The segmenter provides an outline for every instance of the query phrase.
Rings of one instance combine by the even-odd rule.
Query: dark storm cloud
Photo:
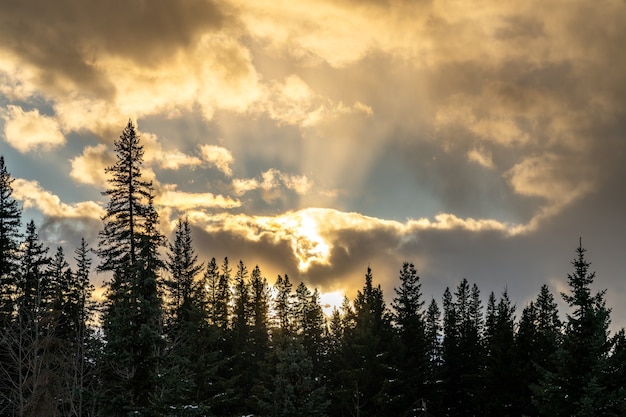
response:
[[[290,276],[293,281],[300,278],[298,273],[297,262],[289,245],[286,241],[274,242],[268,237],[253,241],[244,238],[238,235],[226,232],[214,232],[208,233],[203,229],[193,226],[192,233],[195,248],[201,259],[206,264],[213,256],[221,267],[224,258],[228,257],[230,266],[234,269],[239,260],[243,261],[250,272],[257,264],[270,284],[274,283],[278,274],[282,275],[286,274]]]
[[[146,1],[100,0],[84,2],[67,0],[55,1],[26,0],[22,1],[3,1],[0,7],[0,37],[3,49],[8,49],[22,60],[40,68],[40,83],[49,87],[69,81],[97,95],[111,96],[115,88],[98,69],[98,59],[102,54],[133,60],[137,65],[148,67],[168,58],[178,50],[195,42],[202,32],[220,29],[228,18],[221,7],[208,0],[190,0],[178,1],[158,0]]]
[[[39,226],[38,233],[41,240],[52,249],[62,245],[66,255],[72,253],[76,248],[80,246],[81,238],[85,240],[91,248],[96,248],[98,233],[101,227],[101,221],[91,218],[72,218],[72,219],[52,217],[45,217],[41,226]]]

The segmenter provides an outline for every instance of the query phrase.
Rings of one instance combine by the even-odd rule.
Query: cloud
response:
[[[290,74],[283,83],[273,81],[269,84],[267,97],[259,104],[260,111],[266,111],[271,118],[282,124],[295,125],[305,128],[314,126],[321,122],[341,116],[356,113],[371,116],[373,112],[371,107],[361,102],[357,101],[350,105],[345,105],[342,101],[336,102],[315,92],[305,81],[295,74]]]
[[[6,91],[15,97],[33,94],[49,100],[64,131],[91,131],[105,138],[115,132],[117,126],[129,117],[138,118],[145,115],[162,113],[174,117],[198,104],[206,118],[211,118],[216,109],[244,110],[261,95],[258,80],[247,49],[238,42],[238,26],[224,3],[217,5],[209,1],[197,0],[175,3],[160,0],[151,4],[96,1],[87,5],[64,0],[52,8],[45,2],[33,0],[27,6],[20,4],[3,5],[0,15],[0,36],[5,40],[0,47],[0,62],[0,76],[10,88]]]
[[[255,190],[255,189],[259,188],[260,184],[256,179],[252,178],[253,179],[233,179],[232,186],[233,184],[234,191],[236,195],[240,196],[244,194],[249,191]]]
[[[232,172],[231,165],[233,163],[234,159],[231,152],[227,149],[219,146],[213,145],[200,145],[200,150],[202,158],[205,162],[215,165],[223,174],[229,177],[232,176]]]
[[[585,165],[572,165],[575,159],[550,153],[545,155],[528,157],[505,173],[505,177],[511,185],[514,191],[522,195],[540,198],[545,202],[526,228],[530,230],[539,227],[539,222],[556,215],[566,207],[592,190],[594,185],[594,176]]]
[[[167,169],[176,170],[184,166],[199,166],[202,162],[199,158],[185,154],[179,151],[176,150],[168,152],[167,151],[167,155],[162,157],[161,162],[161,168]]]
[[[42,188],[37,181],[32,181],[16,178],[13,184],[14,191],[13,194],[16,199],[22,201],[25,208],[36,208],[42,212],[45,216],[70,219],[78,218],[99,219],[105,214],[104,208],[98,203],[91,201],[87,201],[69,204],[63,203],[58,196]]]
[[[44,1],[33,0],[23,3],[4,4],[0,20],[4,48],[12,51],[31,65],[48,70],[39,74],[39,81],[62,89],[69,83],[74,82],[93,93],[104,94],[111,92],[112,86],[102,74],[97,56],[114,56],[135,61],[138,65],[149,67],[180,49],[193,43],[205,31],[218,29],[226,19],[225,14],[214,4],[208,1],[194,0],[185,2],[184,6],[161,0],[151,3],[149,7],[142,3],[129,4],[118,1],[96,1],[86,4],[63,0],[53,6]],[[24,21],[23,16],[30,16]]]
[[[294,258],[298,260],[298,270],[305,272],[313,265],[332,265],[331,257],[336,248],[341,248],[349,254],[352,243],[348,240],[343,241],[341,237],[348,233],[368,234],[381,233],[388,235],[396,247],[418,237],[420,232],[431,230],[462,230],[476,232],[492,231],[505,235],[512,232],[513,227],[494,220],[461,219],[451,214],[438,214],[433,221],[429,219],[410,220],[404,223],[370,217],[357,213],[348,213],[330,209],[308,208],[273,216],[253,216],[242,214],[231,215],[226,213],[208,214],[202,211],[188,212],[190,221],[208,233],[220,233],[227,232],[251,241],[268,240],[275,243],[282,241],[289,243]]]
[[[240,207],[242,202],[220,195],[215,195],[211,193],[191,193],[177,190],[173,187],[166,187],[156,195],[155,204],[162,207],[171,207],[183,211],[195,208],[218,208],[227,209]]]
[[[55,118],[46,116],[40,114],[38,109],[25,112],[20,106],[9,105],[4,113],[0,113],[5,120],[4,132],[5,134],[5,139],[9,144],[22,153],[28,152],[36,149],[51,150],[65,144],[66,140]]]
[[[183,167],[196,167],[202,165],[203,161],[199,157],[186,154],[176,149],[165,149],[155,134],[148,132],[140,132],[141,144],[144,149],[144,161],[148,164],[158,166],[164,169],[173,170],[177,170]]]
[[[115,164],[115,155],[105,144],[100,144],[95,146],[89,146],[85,147],[82,154],[70,160],[71,166],[70,176],[76,181],[80,183],[95,185],[102,188],[106,186],[108,178],[104,169]]]
[[[259,189],[263,191],[263,199],[269,202],[278,199],[282,196],[281,190],[284,189],[290,190],[299,195],[305,195],[311,190],[313,183],[310,179],[303,175],[294,175],[285,173],[273,168],[261,173],[260,178],[242,179],[234,179],[232,183],[235,194],[240,196],[250,191]]]
[[[489,169],[493,169],[494,165],[491,152],[484,150],[474,148],[467,153],[468,160],[476,163],[484,167]]]

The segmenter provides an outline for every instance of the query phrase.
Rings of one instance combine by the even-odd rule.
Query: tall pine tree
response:
[[[0,328],[8,325],[13,318],[15,312],[14,307],[16,292],[16,274],[19,252],[21,217],[21,209],[12,195],[13,191],[12,184],[14,180],[6,169],[4,157],[0,155]]]
[[[115,144],[117,159],[114,165],[107,168],[109,188],[102,194],[109,198],[103,219],[104,227],[99,236],[98,253],[101,259],[99,271],[113,273],[107,289],[105,307],[103,315],[103,328],[107,342],[104,347],[105,368],[103,372],[103,407],[105,414],[113,416],[124,416],[131,412],[140,415],[151,415],[154,407],[158,377],[158,358],[162,345],[162,311],[157,282],[162,264],[157,251],[164,241],[157,229],[158,217],[153,204],[153,184],[142,179],[142,165],[144,152],[134,125],[130,120]]]
[[[595,278],[595,272],[589,272],[590,263],[584,258],[585,250],[581,243],[576,250],[577,256],[572,263],[575,271],[567,277],[570,293],[562,293],[563,298],[572,310],[568,315],[562,343],[555,354],[559,365],[553,372],[545,371],[536,392],[538,397],[538,408],[544,415],[559,416],[579,416],[583,417],[621,415],[611,408],[615,401],[615,392],[611,392],[603,382],[607,369],[608,358],[611,347],[608,331],[610,320],[610,311],[605,305],[605,291],[593,293],[591,286]]]
[[[12,410],[14,405],[12,396],[17,378],[16,370],[12,365],[12,355],[14,344],[12,338],[12,334],[9,330],[13,325],[16,311],[15,304],[17,296],[17,273],[19,262],[19,248],[21,237],[20,230],[22,213],[17,201],[13,197],[12,184],[14,180],[7,170],[3,156],[0,156],[0,410]]]
[[[425,330],[424,314],[422,310],[424,303],[422,296],[420,279],[413,264],[404,261],[400,274],[400,287],[395,289],[396,295],[392,304],[394,312],[393,318],[399,338],[399,348],[396,352],[396,362],[395,366],[398,372],[398,377],[395,381],[394,398],[398,412],[405,414],[414,409],[417,401],[421,403],[425,398],[426,393],[424,389],[427,377],[428,363],[428,348]]]

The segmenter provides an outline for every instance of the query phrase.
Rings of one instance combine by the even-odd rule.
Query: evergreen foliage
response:
[[[426,383],[429,376],[430,345],[426,333],[426,326],[424,318],[423,304],[420,279],[413,264],[404,261],[399,278],[401,284],[399,288],[395,288],[396,296],[392,303],[394,324],[398,335],[398,348],[395,355],[395,367],[397,374],[393,388],[395,407],[398,413],[406,414],[415,407],[415,400],[427,398]],[[431,332],[437,332],[437,329],[430,328]],[[431,334],[430,338],[438,336]]]
[[[605,377],[610,372],[608,359],[611,351],[611,344],[608,335],[608,327],[610,323],[610,311],[605,305],[605,290],[593,294],[591,287],[595,277],[595,272],[589,272],[590,263],[584,258],[585,250],[580,243],[576,251],[577,256],[572,263],[575,272],[568,274],[567,280],[571,293],[562,293],[563,298],[573,311],[568,314],[563,338],[556,352],[557,367],[552,371],[545,372],[536,391],[538,395],[538,406],[541,413],[557,416],[597,416],[620,415],[615,409],[619,393],[609,389],[604,382]]]
[[[163,238],[157,229],[158,215],[154,207],[152,183],[142,180],[141,166],[144,152],[134,125],[129,121],[115,145],[116,163],[107,169],[109,188],[102,193],[109,198],[103,219],[104,227],[101,232],[97,251],[101,261],[98,270],[113,273],[108,286],[102,324],[106,341],[103,354],[104,368],[103,374],[104,384],[107,390],[102,397],[104,411],[112,416],[123,416],[129,413],[152,415],[158,390],[158,357],[162,348],[162,322],[161,299],[158,288],[160,269],[164,266],[158,251],[163,242]]]
[[[12,196],[13,193],[12,184],[14,180],[8,171],[5,165],[4,157],[0,155],[0,326],[5,326],[9,324],[15,314],[14,305],[17,290],[16,285],[16,272],[19,261],[19,246],[21,237],[20,230],[22,213],[17,201]]]

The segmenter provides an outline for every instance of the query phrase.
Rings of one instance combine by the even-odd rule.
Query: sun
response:
[[[343,302],[345,296],[344,292],[340,290],[329,292],[320,292],[320,302],[323,311],[326,316],[330,317],[334,308],[340,309]]]
[[[312,262],[323,263],[327,263],[330,253],[330,245],[319,235],[319,227],[315,219],[307,213],[301,213],[297,228],[295,231],[295,238],[294,247],[296,256],[299,261],[299,267],[300,271],[307,271]]]

